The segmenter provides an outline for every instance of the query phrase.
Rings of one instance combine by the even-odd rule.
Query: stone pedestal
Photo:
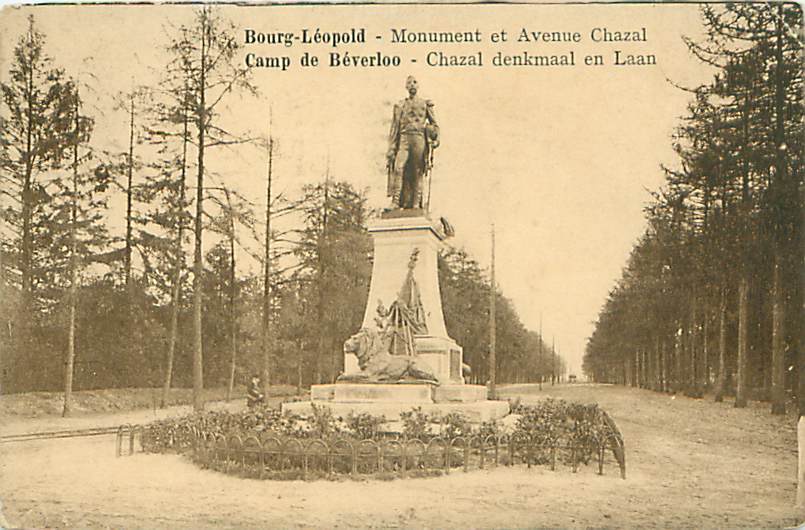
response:
[[[441,384],[402,381],[394,384],[342,382],[330,385],[314,385],[311,389],[311,401],[282,404],[283,411],[306,415],[312,413],[312,405],[329,408],[335,416],[345,417],[350,414],[367,413],[384,417],[391,422],[398,422],[400,414],[419,406],[426,414],[443,415],[456,412],[465,415],[470,421],[478,422],[501,418],[509,413],[508,402],[486,400],[486,387],[464,384],[462,349],[447,333],[444,320],[438,276],[438,253],[441,243],[446,237],[441,225],[432,221],[420,210],[391,211],[368,225],[368,230],[374,240],[374,260],[369,294],[362,327],[370,329],[376,328],[377,309],[379,302],[387,309],[397,298],[409,272],[408,264],[414,251],[418,249],[418,257],[412,272],[419,292],[428,334],[414,335],[414,346],[419,359],[428,363]],[[360,373],[356,356],[352,354],[344,354],[345,375]]]
[[[378,303],[388,307],[395,301],[408,272],[408,264],[414,250],[419,250],[418,259],[413,274],[420,291],[428,334],[414,337],[416,353],[431,366],[440,381],[459,384],[464,382],[462,375],[462,348],[447,333],[444,320],[438,277],[438,253],[441,243],[446,237],[439,225],[415,210],[413,216],[403,216],[408,211],[394,211],[390,217],[375,220],[367,227],[374,241],[374,252],[373,267],[369,294],[362,324],[363,328],[375,328]],[[352,354],[345,354],[344,364],[346,375],[359,372],[357,358]]]
[[[314,385],[311,390],[311,401],[305,402],[283,403],[282,411],[303,415],[312,414],[312,405],[329,408],[334,416],[345,418],[350,414],[368,413],[377,416],[383,416],[390,422],[398,421],[402,412],[409,412],[414,408],[421,408],[424,413],[439,416],[451,413],[460,413],[470,421],[477,423],[502,418],[510,412],[508,402],[486,400],[486,387],[478,385],[435,385],[428,383],[403,383],[391,384],[369,383],[338,383],[330,385]]]

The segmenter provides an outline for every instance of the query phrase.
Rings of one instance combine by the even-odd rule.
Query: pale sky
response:
[[[405,98],[404,83],[408,74],[418,77],[421,96],[433,100],[442,135],[433,170],[432,214],[448,218],[458,232],[451,244],[464,247],[485,267],[490,263],[490,223],[496,226],[498,284],[506,296],[512,299],[526,327],[537,331],[542,314],[543,334],[549,343],[553,336],[571,371],[580,374],[581,358],[598,312],[626,262],[631,247],[645,228],[642,208],[663,179],[660,164],[676,165],[669,139],[690,97],[667,81],[694,87],[713,74],[688,53],[681,36],[701,37],[702,30],[697,5],[611,4],[607,5],[484,5],[276,6],[224,7],[221,12],[238,26],[237,40],[243,41],[246,27],[264,32],[341,31],[365,27],[368,43],[334,48],[325,45],[247,46],[240,55],[289,56],[294,64],[288,71],[253,69],[253,79],[260,91],[259,97],[231,98],[224,122],[231,130],[267,134],[270,107],[273,111],[273,134],[280,146],[275,164],[276,187],[293,195],[302,184],[323,179],[328,159],[332,177],[369,189],[370,207],[385,206],[384,155],[393,102]],[[70,73],[87,78],[94,87],[91,105],[96,118],[95,145],[124,150],[128,138],[126,116],[111,110],[111,96],[136,84],[153,84],[166,59],[163,49],[170,26],[189,20],[193,8],[186,6],[87,6],[6,8],[0,14],[0,78],[7,76],[9,55],[31,12],[47,38],[47,52]],[[210,166],[263,209],[266,154],[248,145],[235,153],[211,152]],[[481,31],[482,43],[392,45],[391,28],[413,31]],[[577,67],[493,67],[490,60],[499,50],[506,54],[564,54],[574,50]],[[333,51],[355,55],[399,55],[403,64],[395,68],[328,68],[328,54]],[[483,68],[430,67],[425,63],[428,51],[467,55],[484,52]],[[528,31],[579,31],[581,43],[515,42],[523,27]],[[614,31],[646,31],[647,42],[591,43],[592,28]],[[624,53],[655,54],[657,66],[612,66],[612,54],[617,49]],[[318,56],[325,66],[302,70],[297,61],[305,51]],[[585,54],[602,54],[608,65],[595,67],[580,65]],[[490,33],[507,30],[509,43],[491,44]]]

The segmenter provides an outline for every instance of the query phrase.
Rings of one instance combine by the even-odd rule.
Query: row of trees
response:
[[[167,41],[168,62],[158,86],[139,88],[116,98],[127,119],[127,151],[118,153],[102,149],[92,136],[94,122],[82,95],[93,90],[54,66],[33,19],[15,47],[9,79],[0,85],[4,104],[0,113],[0,274],[2,334],[0,344],[2,392],[65,389],[65,412],[69,412],[71,388],[144,387],[194,386],[195,406],[200,409],[202,385],[227,385],[229,390],[247,374],[262,372],[265,386],[278,383],[305,385],[333,380],[342,369],[341,342],[360,327],[371,270],[371,244],[365,226],[371,214],[363,192],[327,176],[323,182],[304,186],[294,199],[272,192],[272,163],[278,152],[273,137],[262,141],[226,129],[225,101],[237,93],[257,95],[247,70],[237,65],[238,46],[231,26],[209,7],[197,9],[193,22],[175,28]],[[478,382],[486,381],[489,343],[487,334],[490,285],[479,265],[462,251],[449,251],[439,259],[448,331],[463,345]],[[497,292],[497,371],[499,381],[532,381],[564,370],[562,359],[550,352],[537,333],[525,329],[510,302]],[[264,213],[229,184],[236,179],[212,170],[219,148],[237,149],[246,144],[262,144],[268,159]],[[114,234],[113,226],[125,226],[121,237]]]
[[[606,301],[586,348],[584,371],[595,380],[637,385],[659,391],[683,392],[698,397],[711,390],[718,401],[733,393],[736,407],[744,407],[749,399],[770,400],[772,413],[785,413],[787,390],[795,389],[805,378],[798,376],[802,353],[802,196],[803,190],[802,11],[794,4],[732,3],[700,8],[707,34],[701,42],[687,41],[690,51],[716,70],[711,82],[691,90],[691,103],[672,140],[680,162],[677,168],[666,168],[666,183],[646,208],[648,227],[634,248],[622,276]]]

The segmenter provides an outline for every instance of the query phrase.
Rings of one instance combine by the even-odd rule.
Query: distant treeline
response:
[[[711,82],[690,89],[691,100],[672,140],[679,159],[675,168],[666,168],[666,181],[645,210],[648,226],[599,315],[594,332],[587,345],[583,369],[593,380],[635,385],[660,391],[684,392],[695,397],[711,390],[718,402],[727,394],[735,395],[735,406],[744,407],[749,399],[770,400],[773,413],[784,413],[788,391],[804,399],[802,370],[803,294],[803,160],[802,9],[794,4],[732,3],[700,7],[707,34],[701,42],[686,40],[691,53],[715,69]]]

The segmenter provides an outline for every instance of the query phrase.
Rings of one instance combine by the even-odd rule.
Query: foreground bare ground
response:
[[[0,493],[7,522],[18,527],[99,528],[528,528],[555,527],[674,528],[779,528],[796,526],[804,517],[794,509],[796,462],[794,417],[771,417],[761,405],[737,411],[730,404],[678,398],[622,387],[571,385],[538,390],[535,386],[507,387],[504,396],[521,396],[526,402],[550,395],[587,402],[596,401],[612,414],[623,432],[627,444],[628,478],[621,481],[611,461],[601,477],[588,468],[574,474],[567,468],[502,468],[434,478],[389,481],[277,482],[243,479],[199,469],[179,455],[138,455],[115,459],[113,437],[103,437],[0,445]],[[93,415],[93,423],[139,421],[141,413]],[[29,425],[41,431],[48,423],[41,417]],[[15,420],[15,431],[23,426]]]

